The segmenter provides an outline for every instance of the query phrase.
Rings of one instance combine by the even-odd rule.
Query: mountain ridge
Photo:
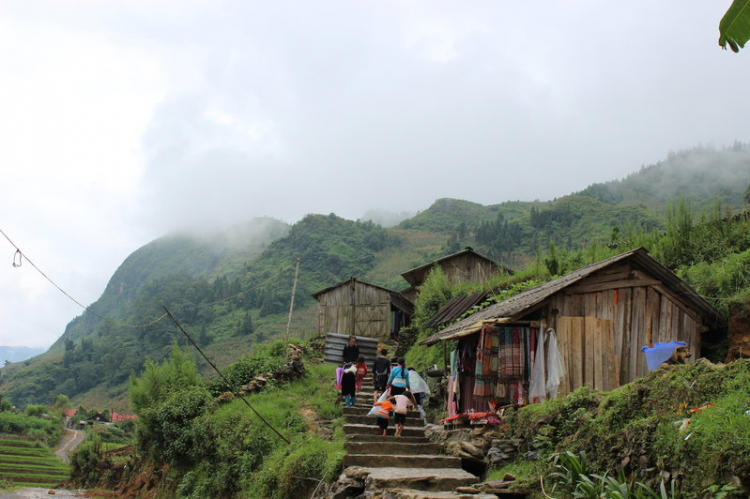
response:
[[[89,307],[107,321],[87,312],[73,319],[48,352],[32,360],[28,366],[10,366],[2,371],[5,382],[0,388],[17,404],[41,403],[62,392],[78,404],[93,400],[114,400],[114,408],[125,404],[124,384],[131,372],[139,372],[145,359],[161,360],[173,343],[185,344],[186,340],[173,323],[154,319],[164,315],[163,305],[171,308],[204,348],[226,365],[265,339],[279,336],[285,328],[297,258],[301,259],[293,333],[302,336],[313,335],[317,326],[311,293],[355,275],[370,282],[399,290],[408,286],[399,274],[468,245],[508,266],[520,268],[552,243],[566,249],[578,249],[595,240],[607,244],[615,230],[659,231],[665,224],[659,214],[667,211],[670,192],[696,197],[695,208],[708,210],[718,195],[734,208],[741,206],[743,190],[750,182],[750,151],[744,146],[722,151],[701,148],[677,154],[617,181],[591,185],[581,191],[549,201],[510,201],[489,205],[444,197],[413,217],[387,229],[371,222],[345,220],[335,215],[309,215],[292,225],[272,219],[255,219],[233,230],[200,236],[177,232],[155,240],[134,251],[113,274],[100,298]],[[658,189],[658,181],[670,184]],[[716,194],[709,196],[708,183]]]

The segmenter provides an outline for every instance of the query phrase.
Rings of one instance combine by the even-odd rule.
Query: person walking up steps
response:
[[[388,383],[388,379],[391,369],[391,365],[390,361],[387,357],[387,349],[382,349],[373,364],[373,368],[374,394],[373,403],[376,403],[381,393],[385,391]]]
[[[405,367],[405,362],[404,358],[400,358],[397,360],[398,366],[392,370],[388,380],[388,386],[390,389],[391,396],[401,394],[410,388],[409,377],[408,372]]]
[[[393,396],[388,399],[395,407],[394,411],[395,433],[395,437],[401,437],[404,429],[407,414],[409,409],[412,408],[416,409],[416,402],[410,391],[406,391],[402,394]]]
[[[387,435],[387,431],[391,414],[395,407],[392,402],[390,398],[381,402],[377,402],[373,405],[380,407],[377,413],[376,413],[378,425],[382,431],[382,435],[385,436]]]
[[[364,379],[368,372],[364,356],[360,355],[357,360],[356,367],[356,384],[355,388],[356,394],[360,392],[364,383]]]
[[[342,377],[342,388],[341,394],[344,398],[345,402],[345,407],[354,407],[356,402],[356,373],[357,369],[355,365],[347,364]]]

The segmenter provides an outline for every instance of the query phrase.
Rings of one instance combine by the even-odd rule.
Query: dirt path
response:
[[[84,433],[82,431],[70,429],[66,429],[66,434],[62,441],[54,453],[66,463],[70,463],[69,453],[84,441],[85,437]]]

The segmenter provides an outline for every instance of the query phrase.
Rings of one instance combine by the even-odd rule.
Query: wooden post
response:
[[[289,344],[288,343],[292,314],[293,310],[299,271],[300,264],[300,260],[301,259],[297,258],[294,279],[293,284],[293,288],[291,298],[287,324],[285,336],[285,344]]]

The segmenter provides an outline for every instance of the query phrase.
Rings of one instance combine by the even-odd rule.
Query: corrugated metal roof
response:
[[[490,292],[484,291],[470,295],[453,298],[437,311],[435,315],[423,326],[426,327],[432,327],[444,324],[455,320],[472,307],[480,303],[485,300]]]
[[[625,260],[630,260],[661,281],[670,290],[695,309],[697,313],[713,322],[719,321],[719,312],[688,285],[667,268],[648,255],[646,249],[638,248],[587,266],[566,275],[514,296],[480,311],[440,331],[421,341],[420,344],[431,345],[440,341],[460,336],[462,332],[470,333],[480,327],[483,321],[514,318],[520,316],[552,295],[602,269]]]

